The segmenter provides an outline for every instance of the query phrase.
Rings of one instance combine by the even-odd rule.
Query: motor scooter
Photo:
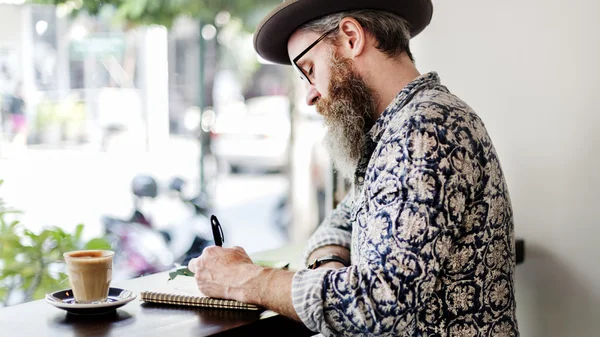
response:
[[[144,199],[155,199],[158,195],[158,184],[153,177],[146,175],[137,175],[132,182],[131,189],[134,196],[134,209],[131,216],[127,219],[120,219],[108,216],[103,216],[101,221],[104,226],[107,238],[117,253],[115,257],[115,272],[119,274],[121,279],[126,279],[167,270],[178,264],[186,266],[190,259],[201,254],[203,249],[212,244],[209,218],[203,213],[208,210],[205,196],[181,200],[194,206],[194,215],[182,223],[172,224],[166,228],[157,229],[152,220],[142,211],[141,204]],[[176,178],[170,183],[169,190],[174,191],[182,197],[182,188],[185,183],[182,179]]]

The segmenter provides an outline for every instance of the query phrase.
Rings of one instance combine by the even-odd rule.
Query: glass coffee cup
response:
[[[109,250],[81,250],[63,253],[67,265],[69,282],[70,282],[74,297],[76,302],[80,304],[101,303],[106,301],[108,296],[109,288],[112,278],[112,268],[114,252]]]

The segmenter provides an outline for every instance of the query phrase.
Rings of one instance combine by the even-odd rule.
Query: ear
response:
[[[346,57],[353,58],[361,55],[364,51],[366,44],[366,36],[365,31],[358,21],[350,17],[346,17],[341,20],[339,25],[340,29],[340,34],[341,51]]]

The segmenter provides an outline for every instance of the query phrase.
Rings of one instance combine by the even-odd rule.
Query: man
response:
[[[335,0],[285,1],[263,20],[255,35],[255,47],[262,58],[284,64],[292,64],[305,80],[308,92],[307,104],[316,106],[328,126],[327,142],[337,170],[353,179],[354,189],[316,231],[309,242],[307,262],[312,266],[296,273],[256,267],[241,248],[210,247],[189,266],[195,272],[199,289],[208,295],[257,304],[302,321],[310,329],[327,335],[372,336],[519,336],[515,315],[514,284],[515,255],[511,203],[496,152],[482,122],[469,106],[442,86],[436,73],[420,74],[414,66],[408,40],[427,27],[432,15],[431,0]]]

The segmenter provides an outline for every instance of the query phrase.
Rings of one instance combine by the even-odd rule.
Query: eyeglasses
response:
[[[322,35],[314,42],[310,45],[303,51],[297,56],[294,58],[293,63],[292,61],[294,67],[299,73],[302,80],[312,85],[312,83],[309,77],[304,71],[297,63],[297,61],[301,58],[309,51],[314,47],[328,35],[338,29],[338,27],[336,27],[326,32]]]

